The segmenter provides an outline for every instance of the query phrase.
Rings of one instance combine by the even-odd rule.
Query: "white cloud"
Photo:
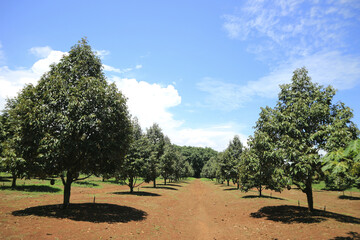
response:
[[[155,122],[159,124],[165,134],[169,136],[172,142],[179,145],[184,145],[204,147],[211,147],[216,150],[221,151],[225,149],[230,141],[237,133],[245,145],[247,137],[239,133],[240,127],[235,124],[231,123],[201,128],[193,128],[183,127],[185,121],[175,119],[173,114],[169,112],[171,108],[179,106],[181,103],[181,98],[178,92],[173,85],[163,86],[155,83],[153,84],[143,81],[138,81],[135,79],[124,79],[114,76],[110,79],[115,82],[118,87],[128,99],[128,105],[130,113],[138,118],[140,124],[143,129],[150,127]]]
[[[113,72],[123,74],[134,70],[135,69],[140,69],[143,67],[141,66],[143,65],[139,64],[134,67],[127,68],[123,69],[116,68],[108,65],[103,64],[104,70],[105,71],[109,72]]]
[[[122,71],[121,70],[108,65],[103,64],[104,70],[104,71],[111,72],[122,73]]]
[[[14,97],[24,86],[26,84],[36,84],[39,79],[40,79],[41,75],[50,70],[49,66],[53,63],[59,62],[62,57],[66,53],[59,51],[51,50],[46,57],[44,53],[49,50],[47,46],[43,48],[33,48],[29,51],[37,55],[38,57],[42,56],[44,57],[37,61],[29,68],[25,68],[17,69],[13,70],[6,66],[0,67],[0,109],[3,109],[5,104],[5,99]]]
[[[138,117],[140,123],[143,128],[147,128],[156,122],[166,130],[172,129],[180,126],[183,122],[174,119],[172,114],[169,112],[169,108],[177,106],[181,103],[181,98],[178,93],[178,92],[171,84],[166,87],[163,87],[158,84],[152,84],[142,81],[138,81],[135,79],[122,79],[118,77],[113,77],[112,79],[123,93],[128,99],[128,104],[131,114]]]
[[[106,56],[110,54],[110,51],[106,50],[94,50],[95,54],[99,57],[101,58],[99,59],[104,59],[105,57]]]
[[[46,47],[34,47],[29,50],[29,52],[39,58],[45,58],[50,55],[50,54],[53,50],[48,46],[44,46]]]
[[[174,131],[169,135],[172,141],[180,145],[192,146],[203,147],[210,147],[218,151],[224,151],[228,145],[230,140],[232,140],[235,135],[239,135],[241,142],[245,145],[247,145],[247,137],[243,134],[239,133],[239,129],[237,128],[236,124],[232,124],[223,126],[225,125],[214,126],[206,128],[189,128],[179,129]]]
[[[349,89],[360,83],[360,57],[344,55],[337,51],[319,53],[294,60],[290,60],[280,65],[267,75],[255,81],[248,81],[246,85],[235,84],[231,84],[209,78],[206,78],[197,85],[200,90],[208,93],[207,102],[211,107],[230,111],[241,107],[246,103],[252,100],[254,97],[275,98],[280,90],[279,85],[290,82],[295,69],[305,66],[309,70],[309,75],[313,81],[325,86],[331,85],[340,90]]]
[[[358,57],[347,55],[343,55],[337,51],[331,51],[333,52],[318,53],[291,61],[282,64],[268,75],[259,79],[258,81],[249,82],[245,87],[251,94],[263,97],[276,97],[279,91],[278,85],[290,82],[295,69],[305,66],[309,70],[309,75],[313,81],[325,86],[331,85],[337,89],[341,90],[354,88],[353,87],[360,83],[360,57]]]

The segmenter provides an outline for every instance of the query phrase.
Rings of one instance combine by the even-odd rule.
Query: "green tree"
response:
[[[330,152],[326,154],[323,160],[324,165],[322,169],[326,175],[325,182],[327,188],[341,190],[345,190],[354,186],[360,188],[360,139],[358,139],[350,142],[344,150],[344,148],[340,148],[335,151]]]
[[[336,91],[331,86],[324,88],[312,82],[305,67],[294,71],[291,84],[280,85],[281,90],[272,121],[270,131],[276,132],[278,136],[278,144],[275,148],[282,153],[286,165],[287,174],[291,179],[293,184],[297,186],[306,194],[309,211],[313,211],[313,201],[312,186],[313,178],[321,172],[321,165],[319,153],[320,149],[334,149],[343,143],[336,140],[340,137],[344,139],[353,139],[356,135],[356,129],[354,125],[351,121],[352,114],[350,109],[345,108],[343,104],[331,104]]]
[[[8,112],[18,123],[23,135],[21,143],[25,151],[23,158],[36,166],[36,175],[41,177],[52,176],[60,176],[64,187],[64,195],[63,206],[68,207],[70,200],[71,184],[79,179],[81,173],[88,175],[94,174],[99,175],[107,173],[113,173],[121,163],[129,147],[131,134],[131,124],[124,96],[119,92],[114,84],[108,84],[102,71],[102,65],[100,60],[92,51],[86,40],[82,39],[79,43],[73,46],[68,55],[64,56],[57,65],[52,65],[50,71],[44,74],[36,86],[29,85],[22,90],[18,97],[16,106]]]
[[[144,170],[143,168],[145,159],[149,154],[148,151],[149,144],[143,133],[140,125],[136,116],[132,121],[132,141],[129,148],[127,155],[126,155],[122,164],[117,174],[117,179],[127,180],[130,191],[132,193],[134,188],[138,186],[137,183],[138,178],[141,176]]]
[[[149,142],[150,146],[150,156],[146,159],[145,163],[145,167],[146,171],[144,173],[145,180],[148,182],[153,180],[153,185],[155,189],[156,186],[156,179],[159,175],[159,169],[160,159],[161,157],[164,153],[165,143],[165,139],[164,134],[163,134],[161,129],[158,124],[154,123],[147,131],[146,136]]]
[[[237,184],[237,188],[239,189],[239,173],[238,168],[239,170],[241,157],[243,150],[243,145],[240,140],[239,136],[235,135],[232,141],[230,141],[229,145],[227,148],[228,155],[230,159],[230,163],[231,167],[230,172],[230,178],[231,178],[233,182]]]
[[[186,160],[191,166],[194,172],[194,177],[199,178],[203,167],[208,160],[212,157],[217,155],[216,151],[210,148],[195,147],[189,146],[177,146],[177,147]]]
[[[159,166],[160,174],[163,178],[164,179],[164,183],[166,186],[166,182],[175,172],[175,165],[177,161],[179,161],[181,160],[177,158],[178,156],[175,149],[174,148],[171,144],[172,143],[169,143],[165,145],[165,147],[164,154],[161,156]]]
[[[277,156],[277,152],[274,147],[274,143],[267,133],[262,132],[258,130],[255,132],[254,137],[250,136],[248,143],[250,148],[245,152],[241,158],[241,162],[239,170],[241,190],[246,192],[252,188],[257,188],[260,197],[262,195],[262,189],[269,189],[277,191],[281,191],[285,187],[287,182],[282,166],[282,159]]]
[[[27,166],[25,161],[22,156],[23,156],[23,149],[20,143],[22,136],[18,126],[12,117],[8,114],[8,110],[6,110],[1,117],[1,136],[0,153],[1,159],[0,163],[1,167],[1,170],[8,172],[12,175],[12,183],[11,187],[14,188],[16,187],[16,182],[18,178],[22,178],[26,176],[26,171],[29,166]],[[13,108],[16,102],[16,99],[8,99],[7,101],[6,108],[9,109]]]
[[[213,178],[216,178],[217,164],[217,158],[215,157],[211,157],[205,164],[203,168],[202,169],[201,173],[201,177],[205,178],[209,178],[209,179],[213,180]]]
[[[219,166],[220,174],[222,180],[226,180],[227,184],[228,187],[230,182],[232,171],[233,173],[233,168],[231,156],[229,151],[227,149],[223,152],[219,153],[218,158],[218,162]]]

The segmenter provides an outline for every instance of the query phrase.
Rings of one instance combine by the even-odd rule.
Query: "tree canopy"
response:
[[[24,150],[24,159],[36,166],[35,174],[40,177],[51,176],[60,176],[65,187],[64,192],[64,206],[69,205],[71,183],[79,179],[79,174],[98,174],[114,172],[124,158],[130,143],[131,125],[125,98],[114,84],[108,84],[102,71],[102,65],[100,60],[91,49],[85,38],[72,47],[68,55],[64,55],[58,64],[51,66],[50,71],[43,75],[36,86],[27,85],[16,98],[16,106],[9,110],[9,114],[16,120],[22,134],[21,145]]]
[[[352,115],[351,109],[345,107],[343,103],[333,104],[332,101],[336,91],[330,86],[324,88],[312,82],[305,67],[294,71],[292,82],[288,84],[280,85],[281,90],[277,104],[271,114],[269,119],[270,123],[267,131],[276,133],[277,143],[274,150],[279,151],[285,161],[287,174],[295,185],[296,185],[307,195],[309,210],[313,211],[312,181],[314,177],[321,172],[321,165],[319,151],[323,149],[327,150],[342,147],[348,140],[356,138],[357,129],[351,121]]]

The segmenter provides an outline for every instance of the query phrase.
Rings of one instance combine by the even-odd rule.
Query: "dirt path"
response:
[[[273,197],[263,198],[257,198],[257,192],[241,193],[234,188],[197,179],[192,181],[187,181],[165,185],[159,184],[157,188],[152,188],[151,184],[143,186],[130,195],[127,186],[122,186],[111,184],[105,184],[100,188],[86,188],[76,187],[72,188],[71,202],[74,209],[64,212],[55,205],[62,202],[62,194],[29,195],[19,192],[0,192],[0,239],[82,239],[86,240],[99,239],[197,239],[201,240],[242,239],[360,239],[360,194],[354,195],[348,199],[342,199],[334,192],[315,192],[316,202],[320,205],[325,203],[331,212],[323,212],[311,217],[296,214],[298,198],[304,203],[304,195],[297,190],[285,191],[281,193],[271,193]],[[91,203],[96,195],[96,204]],[[264,194],[271,195],[266,190]]]

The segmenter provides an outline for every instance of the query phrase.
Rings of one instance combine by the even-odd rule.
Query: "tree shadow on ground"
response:
[[[262,196],[256,195],[249,195],[241,197],[246,199],[247,198],[253,199],[251,198],[260,198],[273,199],[280,200],[284,200],[288,201],[287,200],[282,198],[269,196],[263,195]]]
[[[62,191],[60,188],[53,187],[45,185],[20,185],[13,188],[10,186],[0,186],[0,190],[11,190],[18,191],[33,192],[52,193],[54,193]]]
[[[145,186],[141,188],[146,188],[159,189],[174,190],[179,190],[177,188],[164,186],[158,186],[155,188],[152,186]]]
[[[10,181],[11,177],[0,177],[0,182],[10,182],[11,180]]]
[[[181,185],[172,183],[167,183],[166,185],[164,184],[157,184],[157,186],[168,186],[179,187],[183,187]]]
[[[240,190],[238,188],[234,187],[235,188],[231,188],[223,189],[223,191],[227,191]]]
[[[340,236],[330,239],[333,240],[360,240],[360,234],[356,232],[349,232],[346,234],[350,235],[346,237]]]
[[[261,208],[259,211],[250,214],[251,217],[256,218],[266,218],[267,220],[271,220],[276,222],[280,222],[289,224],[294,223],[319,223],[325,221],[329,219],[333,219],[340,222],[347,223],[360,224],[360,218],[357,218],[345,215],[329,212],[318,210],[314,210],[314,212],[310,213],[307,208],[303,207],[294,206],[286,205],[282,205],[280,206],[269,206]]]
[[[339,199],[354,200],[360,200],[360,197],[356,197],[344,195],[342,195],[338,197]]]
[[[131,221],[141,221],[145,219],[147,215],[147,213],[141,210],[130,207],[111,204],[99,203],[82,203],[80,204],[71,204],[65,209],[62,208],[62,205],[49,205],[32,207],[12,212],[12,215],[17,216],[36,216],[56,218],[65,218],[70,219],[76,221],[84,221],[96,223],[115,223],[120,222],[125,223]]]
[[[87,187],[96,187],[100,185],[98,184],[86,181],[82,181],[80,182],[74,182],[74,185],[79,185]]]
[[[111,194],[123,195],[127,195],[142,196],[161,196],[160,194],[148,192],[140,191],[135,191],[131,193],[129,191],[125,192],[115,192]]]

